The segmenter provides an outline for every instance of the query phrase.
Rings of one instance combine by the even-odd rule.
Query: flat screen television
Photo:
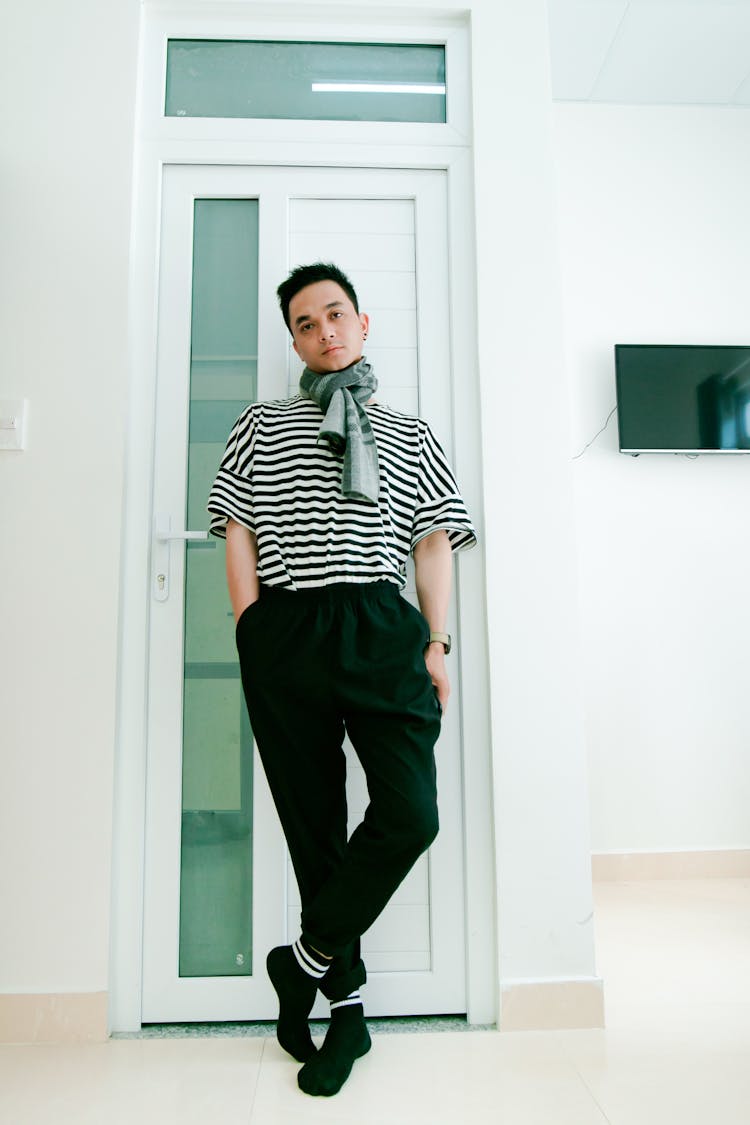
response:
[[[632,454],[651,452],[691,453],[714,452],[735,453],[750,452],[750,347],[704,345],[643,345],[619,344],[615,347],[615,360],[620,452]]]

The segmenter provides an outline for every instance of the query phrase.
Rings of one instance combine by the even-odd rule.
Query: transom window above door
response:
[[[336,121],[446,123],[445,44],[350,43],[255,40],[186,39],[168,39],[165,116]]]

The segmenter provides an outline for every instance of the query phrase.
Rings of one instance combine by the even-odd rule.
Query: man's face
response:
[[[311,371],[322,374],[341,370],[361,359],[363,342],[369,324],[367,315],[357,313],[350,299],[338,284],[328,279],[307,285],[292,298],[289,307],[289,319],[295,351]]]

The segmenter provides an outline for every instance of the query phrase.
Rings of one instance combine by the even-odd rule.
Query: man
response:
[[[236,422],[209,499],[213,533],[227,538],[227,580],[235,618],[243,687],[254,735],[289,848],[301,895],[301,937],[270,952],[266,965],[280,1003],[277,1033],[281,1045],[302,1064],[297,1083],[307,1094],[334,1095],[371,1044],[358,988],[367,980],[358,942],[438,831],[434,747],[450,688],[444,660],[451,643],[445,631],[451,584],[452,551],[475,544],[475,535],[445,456],[426,423],[373,401],[377,382],[362,352],[369,324],[349,279],[334,265],[319,263],[296,268],[277,291],[295,351],[305,364],[298,395],[286,400],[251,404]],[[363,766],[371,804],[348,842],[343,739],[346,731]],[[307,1022],[319,987],[331,1003],[331,1021],[322,1048],[316,1052]],[[408,552],[413,552],[420,613],[401,597]]]

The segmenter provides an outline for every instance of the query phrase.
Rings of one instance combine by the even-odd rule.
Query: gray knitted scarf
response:
[[[342,494],[347,497],[364,500],[374,504],[378,503],[379,487],[378,451],[365,406],[379,385],[364,355],[358,362],[340,371],[324,374],[314,373],[306,366],[300,380],[300,389],[303,395],[317,403],[325,415],[317,440],[317,444],[326,444],[334,453],[343,453]]]

